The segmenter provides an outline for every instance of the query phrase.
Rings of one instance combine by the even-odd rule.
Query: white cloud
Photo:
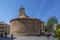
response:
[[[54,12],[59,8],[54,7],[54,8],[49,10],[43,18],[43,20],[47,19],[47,17],[51,17],[49,16],[54,15]]]
[[[43,0],[43,2],[42,2],[40,7],[37,13],[39,14],[37,14],[38,16],[36,17],[40,17],[42,9],[45,5],[46,1],[47,0]]]

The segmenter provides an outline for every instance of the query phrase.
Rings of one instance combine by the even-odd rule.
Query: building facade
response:
[[[17,35],[39,35],[42,27],[44,28],[45,27],[41,25],[44,25],[43,21],[40,20],[35,18],[31,18],[25,14],[25,10],[24,7],[21,7],[19,11],[19,17],[11,20],[10,22],[11,24],[10,30],[10,34]],[[44,31],[44,30],[43,29],[43,31]]]
[[[10,25],[7,24],[3,22],[0,22],[0,34],[6,35],[5,34],[9,35],[10,33]]]

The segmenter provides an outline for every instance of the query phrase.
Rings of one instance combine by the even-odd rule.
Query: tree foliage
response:
[[[58,21],[56,17],[54,16],[53,16],[49,18],[46,24],[47,29],[46,27],[47,30],[48,28],[51,32],[53,29],[54,25],[58,23]]]
[[[58,23],[58,22],[57,18],[54,16],[53,16],[49,18],[46,24],[50,26],[55,26],[53,25]]]
[[[60,28],[60,24],[57,24],[56,28],[57,26],[57,29],[56,30]]]
[[[60,37],[60,28],[56,30],[56,36],[59,37]]]
[[[57,24],[56,29],[54,32],[54,37],[56,37],[60,36],[60,24]]]

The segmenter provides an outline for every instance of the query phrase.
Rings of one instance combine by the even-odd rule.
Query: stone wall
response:
[[[10,27],[11,32],[10,33],[14,35],[36,35],[40,34],[40,30],[41,24],[40,26],[41,23],[39,21],[30,19],[26,20],[28,19],[22,20],[23,19],[19,20],[15,20],[11,22],[11,29]]]

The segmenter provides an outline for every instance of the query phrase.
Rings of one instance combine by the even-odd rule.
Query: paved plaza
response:
[[[50,38],[38,36],[15,36],[11,39],[11,37],[6,37],[0,38],[0,40],[58,40],[57,38],[50,37]]]

